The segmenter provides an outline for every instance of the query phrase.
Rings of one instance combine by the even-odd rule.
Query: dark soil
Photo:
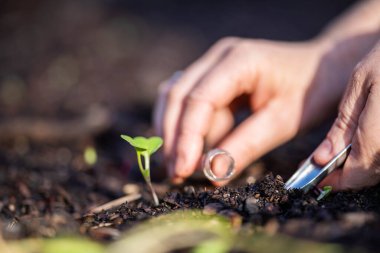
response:
[[[380,219],[378,215],[380,210],[380,187],[375,187],[358,192],[335,193],[318,202],[315,193],[304,194],[299,191],[287,191],[283,189],[284,183],[281,177],[268,174],[260,182],[239,187],[224,187],[207,190],[186,186],[180,190],[168,192],[162,199],[159,206],[154,207],[149,200],[144,199],[129,203],[125,203],[118,207],[93,215],[88,215],[83,218],[82,231],[95,227],[101,227],[106,224],[110,224],[120,230],[126,229],[146,219],[176,210],[193,209],[202,209],[204,214],[220,214],[230,219],[233,224],[251,224],[263,226],[266,231],[270,233],[280,232],[298,237],[330,242],[340,242],[347,246],[358,246],[374,250],[379,246]]]

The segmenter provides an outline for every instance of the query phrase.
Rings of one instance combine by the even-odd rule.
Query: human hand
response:
[[[334,190],[338,190],[357,189],[377,184],[380,180],[380,116],[380,41],[375,47],[355,68],[340,106],[338,116],[323,142],[319,146],[314,153],[314,160],[319,164],[325,164],[335,155],[351,142],[352,144],[351,151],[346,161],[342,170],[336,170],[323,181],[320,185],[331,185]]]
[[[199,163],[204,147],[218,147],[227,151],[235,158],[237,173],[250,163],[275,147],[289,140],[301,129],[325,117],[337,104],[347,82],[343,78],[349,73],[341,73],[339,67],[335,67],[333,72],[330,60],[335,57],[326,57],[327,52],[322,42],[316,40],[302,43],[291,43],[231,38],[220,41],[203,56],[186,70],[176,82],[169,81],[162,83],[155,113],[155,128],[164,139],[164,154],[169,162],[169,176],[178,183],[192,174]],[[234,123],[233,112],[245,102],[254,113],[232,131]],[[214,170],[216,175],[224,174],[219,167]]]

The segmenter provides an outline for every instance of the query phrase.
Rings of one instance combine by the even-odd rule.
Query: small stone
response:
[[[223,193],[223,198],[229,198],[230,196],[230,194],[229,193],[225,193],[224,195]]]
[[[283,183],[283,179],[280,175],[276,175],[275,180],[281,183]]]
[[[86,223],[90,223],[94,222],[95,218],[94,219],[94,215],[89,215],[85,217],[84,222]]]
[[[195,189],[194,186],[185,186],[184,189],[185,192],[189,194],[196,195]]]
[[[9,203],[8,208],[11,212],[14,212],[16,208],[14,204],[10,204]]]
[[[245,211],[246,211],[250,214],[254,214],[258,213],[260,209],[259,204],[259,203],[258,199],[250,197],[251,198],[247,198],[245,202]]]
[[[119,225],[123,223],[123,218],[119,217],[113,220],[112,221],[114,225]]]
[[[281,202],[282,203],[283,203],[287,202],[289,197],[287,196],[289,195],[284,195],[283,197],[282,195]]]
[[[253,196],[257,199],[261,198],[260,197],[260,195],[261,194],[257,193]]]
[[[132,184],[130,183],[123,186],[123,191],[126,195],[131,194],[135,194],[140,192],[139,186],[136,184]]]

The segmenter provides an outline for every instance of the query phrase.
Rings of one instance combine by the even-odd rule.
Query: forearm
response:
[[[380,0],[362,0],[348,10],[330,24],[326,28],[316,39],[321,42],[327,51],[334,51],[334,55],[340,63],[346,65],[345,68],[349,68],[350,72],[352,69],[352,65],[356,64],[374,45],[380,37]]]
[[[357,3],[327,26],[325,30],[323,31],[322,36],[331,40],[339,41],[340,40],[365,34],[371,34],[379,36],[380,32],[380,0],[362,0]]]

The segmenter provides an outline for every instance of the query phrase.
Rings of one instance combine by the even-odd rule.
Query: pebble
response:
[[[123,191],[126,195],[139,193],[140,191],[139,186],[136,184],[128,183],[130,184],[125,184],[123,187]]]
[[[90,223],[94,222],[95,218],[94,219],[94,215],[88,215],[87,217],[86,215],[84,222],[86,223]]]
[[[284,195],[281,199],[281,203],[283,203],[287,202],[289,197],[287,196],[289,195]]]
[[[114,225],[119,225],[123,223],[123,218],[119,217],[117,218],[112,221]]]
[[[254,214],[258,213],[260,209],[259,204],[259,200],[255,198],[249,197],[251,198],[247,198],[245,202],[245,211],[246,211],[250,214]]]
[[[196,193],[194,186],[185,186],[184,189],[185,192],[189,194],[193,194],[195,197]]]

